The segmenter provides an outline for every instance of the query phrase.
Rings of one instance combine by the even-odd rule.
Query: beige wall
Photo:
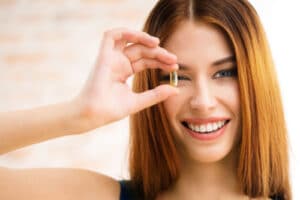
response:
[[[21,0],[0,0],[0,111],[28,108],[67,100],[78,93],[94,63],[103,31],[110,28],[119,26],[140,29],[147,15],[154,4],[156,0]],[[127,171],[126,157],[128,138],[128,118],[124,120],[79,136],[70,136],[49,141],[23,148],[7,154],[0,156],[0,166],[6,166],[18,168],[29,167],[71,167],[86,168],[104,173],[117,178],[125,176]]]

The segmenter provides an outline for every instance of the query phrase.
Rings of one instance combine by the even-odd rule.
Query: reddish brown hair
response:
[[[287,134],[281,98],[273,63],[265,34],[257,13],[247,0],[160,0],[149,15],[144,27],[144,31],[160,38],[162,46],[180,23],[186,20],[211,24],[222,30],[229,39],[235,54],[238,70],[242,116],[242,136],[240,146],[240,152],[237,175],[241,186],[245,194],[251,197],[266,197],[276,195],[286,200],[291,200],[289,174],[287,140]],[[130,174],[134,184],[142,190],[145,199],[152,199],[161,191],[167,188],[176,181],[179,175],[178,157],[172,134],[162,104],[158,104],[133,115],[130,120],[131,126]],[[146,70],[136,75],[133,84],[134,91],[141,92],[155,87],[159,84],[157,70]]]

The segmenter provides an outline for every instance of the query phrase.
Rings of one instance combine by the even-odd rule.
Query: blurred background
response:
[[[7,0],[0,0],[0,112],[12,110],[29,108],[69,100],[79,92],[93,66],[99,47],[103,32],[108,29],[115,27],[125,27],[140,30],[148,14],[157,0]],[[15,168],[50,167],[61,167],[84,168],[103,173],[118,179],[128,177],[127,166],[128,144],[128,118],[82,135],[64,137],[29,146],[0,156],[0,165]],[[276,66],[281,87],[289,132],[291,167],[291,175],[294,191],[294,199],[300,199],[300,192],[295,190],[295,185],[300,185],[300,174],[296,169],[300,167],[300,145],[298,145],[300,129],[297,123],[297,117],[300,112],[299,79],[299,66],[300,28],[297,19],[300,19],[299,7],[297,1],[267,0],[251,0],[260,15],[268,36]]]

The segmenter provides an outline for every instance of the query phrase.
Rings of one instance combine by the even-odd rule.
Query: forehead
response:
[[[185,21],[180,23],[175,30],[169,37],[164,44],[164,47],[170,51],[176,54],[179,60],[193,60],[195,59],[200,60],[203,62],[212,62],[220,58],[235,54],[234,53],[227,39],[222,31],[212,25],[204,23],[197,23],[190,21]]]

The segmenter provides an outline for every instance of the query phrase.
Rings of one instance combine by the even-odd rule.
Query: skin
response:
[[[179,81],[178,86],[180,94],[175,96],[169,97],[163,104],[170,122],[179,152],[181,163],[181,174],[177,183],[169,190],[162,195],[158,200],[167,199],[184,199],[187,197],[191,200],[199,199],[199,194],[201,194],[201,199],[244,199],[246,198],[242,193],[238,186],[236,174],[237,146],[241,133],[240,128],[240,106],[238,82],[236,74],[232,73],[225,76],[222,70],[232,70],[235,66],[235,61],[231,60],[216,66],[212,63],[234,55],[234,54],[223,34],[215,28],[209,25],[186,21],[181,24],[167,41],[164,47],[169,51],[177,55],[179,66],[185,66],[186,69],[178,70]],[[230,122],[226,125],[225,134],[215,140],[209,141],[201,141],[190,136],[186,131],[181,122],[187,118],[200,119],[202,120],[214,117],[224,117],[230,119]],[[163,76],[167,73],[163,72],[160,74]],[[185,38],[189,38],[188,43]]]

